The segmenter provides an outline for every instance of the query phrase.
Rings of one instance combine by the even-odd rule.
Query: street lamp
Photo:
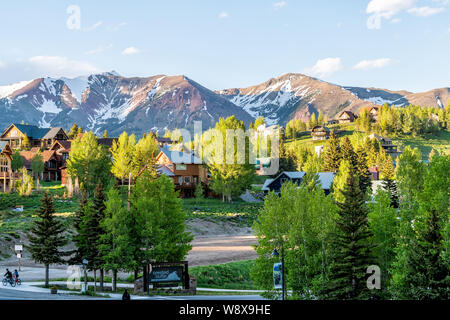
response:
[[[82,289],[82,293],[85,293],[87,290],[87,272],[86,268],[87,268],[88,261],[87,259],[83,259],[82,261],[84,273],[84,287]]]
[[[282,282],[282,300],[285,300],[285,292],[286,290],[285,285],[285,281],[284,262],[284,251],[282,246],[281,248],[281,264]],[[275,248],[272,253],[272,256],[277,257],[280,255],[277,250],[276,248]]]

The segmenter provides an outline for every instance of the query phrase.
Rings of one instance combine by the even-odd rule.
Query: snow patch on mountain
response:
[[[82,76],[75,78],[71,79],[67,78],[61,78],[61,79],[67,86],[71,92],[73,97],[80,103],[82,102],[82,96],[84,92],[89,86],[89,81],[87,76]]]
[[[0,86],[0,99],[8,97],[16,91],[26,86],[34,80],[29,80],[31,81],[23,81],[4,86]]]

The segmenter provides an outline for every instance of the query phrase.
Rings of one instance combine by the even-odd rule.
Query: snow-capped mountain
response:
[[[307,120],[314,113],[322,111],[328,119],[335,118],[342,110],[349,110],[357,112],[363,107],[387,103],[391,105],[403,106],[411,103],[424,106],[437,106],[441,108],[447,104],[450,94],[450,88],[438,89],[423,93],[413,93],[405,91],[395,91],[373,88],[347,87],[332,84],[301,74],[289,73],[257,85],[245,88],[237,88],[222,90],[216,92],[233,103],[241,107],[253,117],[264,116],[270,124],[279,124],[283,125],[292,118]]]
[[[169,76],[161,75],[145,78],[128,78],[124,77],[112,72],[71,79],[65,78],[42,78],[1,87],[0,92],[0,127],[6,127],[12,122],[24,122],[39,125],[43,127],[56,126],[70,128],[75,123],[99,133],[106,129],[112,134],[118,135],[125,130],[140,135],[151,130],[163,131],[168,128],[192,128],[194,120],[201,120],[205,129],[214,125],[220,117],[226,117],[234,114],[238,118],[248,124],[252,119],[245,111],[192,80],[184,76]]]
[[[204,129],[214,126],[220,117],[226,117],[233,115],[247,124],[258,116],[264,116],[269,124],[277,124],[284,125],[293,118],[307,120],[314,113],[323,112],[327,119],[334,119],[342,110],[351,110],[357,112],[363,107],[385,103],[403,106],[411,103],[423,106],[444,107],[448,104],[450,97],[450,88],[437,89],[422,93],[413,93],[405,91],[392,91],[383,89],[340,86],[301,74],[290,73],[247,88],[221,90],[214,92],[184,76],[174,76],[158,75],[145,78],[120,76],[116,71],[73,78],[41,78],[0,87],[0,128],[5,128],[13,122],[24,122],[44,127],[59,126],[69,129],[74,123],[100,134],[106,129],[112,135],[119,135],[123,130],[140,135],[151,130],[162,132],[166,129],[183,128],[191,129],[195,120],[201,120]]]

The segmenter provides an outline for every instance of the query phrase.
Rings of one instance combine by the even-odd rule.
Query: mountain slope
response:
[[[106,129],[113,135],[118,135],[124,130],[141,135],[150,130],[163,131],[168,128],[192,128],[194,120],[201,120],[205,129],[214,125],[220,117],[225,117],[233,115],[248,124],[252,119],[245,111],[187,77],[158,75],[146,78],[126,78],[113,73],[106,73],[72,79],[62,78],[41,78],[8,86],[0,87],[0,113],[4,115],[0,120],[0,127],[6,127],[12,122],[24,121],[31,124],[37,124],[44,127],[53,126],[62,126],[68,129],[75,123],[99,133]]]
[[[356,113],[363,107],[387,103],[391,105],[404,106],[410,104],[433,107],[445,107],[450,97],[450,88],[437,89],[422,93],[413,93],[406,91],[392,91],[384,89],[339,86],[329,83],[301,74],[289,73],[257,85],[244,88],[235,88],[216,91],[220,95],[242,108],[255,118],[263,115],[270,124],[286,124],[289,120],[294,118],[308,120],[312,114],[322,111],[328,119],[335,118],[342,110],[350,110]]]
[[[339,86],[328,83],[305,75],[289,73],[276,78],[273,78],[261,84],[246,88],[221,90],[216,92],[226,98],[235,104],[241,107],[254,117],[263,116],[267,119],[270,124],[284,124],[292,118],[307,120],[312,114],[321,111],[330,119],[336,116],[340,111],[347,110],[358,111],[361,107],[374,104],[358,98],[355,94]]]

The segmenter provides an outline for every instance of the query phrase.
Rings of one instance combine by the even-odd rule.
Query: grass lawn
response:
[[[199,218],[207,220],[229,222],[237,223],[242,226],[251,226],[256,218],[261,207],[262,207],[262,203],[247,203],[240,199],[232,201],[234,203],[222,202],[221,199],[210,198],[198,200],[194,198],[184,198],[182,201],[183,208],[187,213],[187,219]]]
[[[443,155],[450,155],[450,131],[441,131],[439,136],[429,135],[422,137],[417,137],[407,136],[399,138],[393,138],[393,143],[398,145],[399,149],[402,150],[407,146],[409,146],[412,148],[418,148],[421,152],[424,160],[429,158],[428,156],[432,149],[434,149]]]
[[[253,260],[248,260],[244,261],[241,261],[215,265],[193,267],[189,269],[189,273],[197,278],[197,287],[244,290],[253,290],[258,289],[254,283],[250,280],[250,270],[253,264]]]

